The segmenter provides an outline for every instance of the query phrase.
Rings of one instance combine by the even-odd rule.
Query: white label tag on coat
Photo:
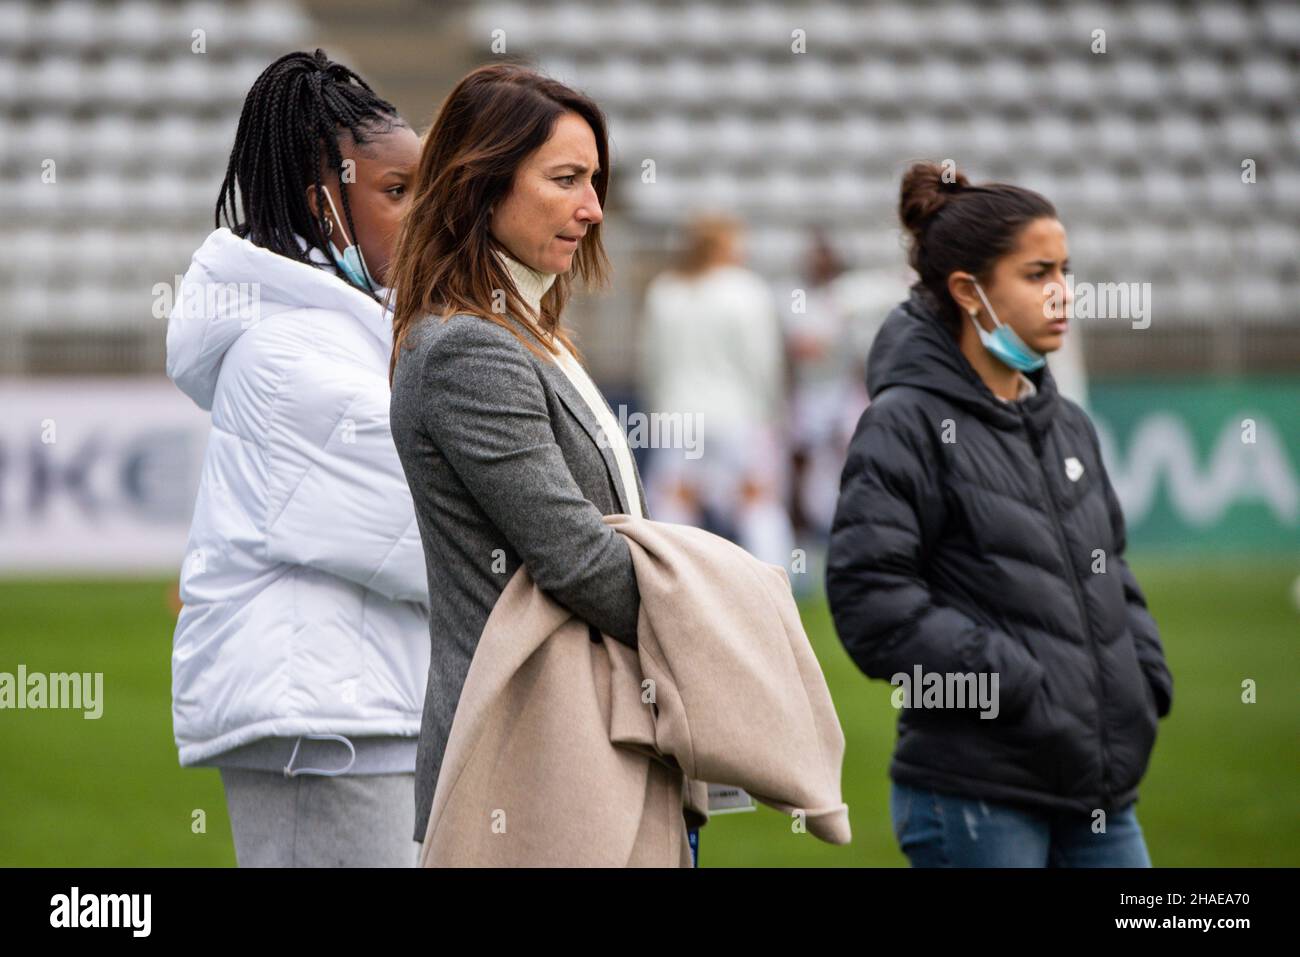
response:
[[[756,806],[750,795],[742,789],[732,786],[708,783],[708,809],[710,814],[743,812],[756,810]]]
[[[1084,468],[1081,462],[1075,457],[1067,457],[1064,461],[1066,476],[1072,482],[1077,482],[1084,472]]]

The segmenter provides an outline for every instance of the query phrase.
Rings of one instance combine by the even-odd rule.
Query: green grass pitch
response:
[[[97,581],[12,580],[0,582],[0,672],[103,671],[104,714],[88,721],[78,711],[0,710],[0,866],[233,866],[234,854],[218,771],[180,769],[173,740],[170,709],[171,583],[165,580]],[[1140,792],[1139,816],[1155,866],[1294,866],[1300,863],[1297,732],[1300,714],[1300,619],[1296,591],[1300,556],[1228,558],[1210,563],[1140,555],[1132,560],[1159,623],[1176,684],[1173,714],[1161,723],[1155,753]],[[803,603],[804,622],[825,670],[848,742],[844,768],[844,799],[850,804],[854,841],[841,849],[792,832],[788,819],[769,809],[715,817],[701,833],[701,866],[906,866],[889,827],[887,767],[897,719],[884,682],[868,682],[850,662],[833,633],[824,601]],[[1249,677],[1258,684],[1258,702],[1242,704],[1241,685]],[[196,810],[204,813],[205,829],[195,829]]]

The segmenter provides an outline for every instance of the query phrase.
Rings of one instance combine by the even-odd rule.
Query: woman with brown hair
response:
[[[464,77],[449,96],[423,146],[412,200],[390,275],[396,292],[390,422],[414,501],[429,574],[431,662],[416,770],[416,841],[425,836],[437,779],[459,698],[483,627],[503,588],[522,563],[540,587],[599,632],[635,648],[640,599],[628,545],[601,515],[621,513],[645,517],[643,489],[623,431],[577,356],[560,319],[571,289],[571,273],[590,283],[603,283],[608,265],[599,235],[610,170],[605,118],[590,98],[524,68],[505,64],[482,67]],[[531,839],[513,830],[502,839]]]
[[[917,163],[906,172],[900,188],[899,216],[911,239],[910,261],[918,276],[909,298],[892,310],[872,345],[866,372],[871,401],[852,438],[831,533],[826,578],[828,601],[841,642],[862,673],[898,686],[899,733],[890,768],[892,824],[901,849],[917,867],[1150,867],[1151,862],[1135,805],[1156,742],[1158,722],[1172,711],[1173,682],[1156,622],[1127,560],[1125,517],[1103,461],[1095,427],[1081,407],[1059,395],[1045,356],[1059,349],[1070,328],[1067,234],[1051,201],[1037,192],[1006,183],[975,184],[935,163]]]

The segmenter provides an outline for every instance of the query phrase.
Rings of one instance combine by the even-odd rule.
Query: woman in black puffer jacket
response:
[[[891,313],[873,345],[866,370],[871,404],[859,422],[842,476],[827,565],[827,590],[837,631],[849,655],[866,675],[898,684],[899,735],[891,766],[891,817],[901,847],[914,866],[1151,866],[1134,807],[1161,718],[1171,711],[1172,683],[1155,623],[1124,556],[1124,519],[1101,459],[1096,433],[1083,409],[1059,396],[1043,356],[1059,347],[1067,328],[1066,237],[1052,204],[1035,192],[1004,184],[972,186],[959,174],[947,183],[939,166],[917,163],[904,178],[899,213],[913,239],[911,260],[920,277],[909,298]]]

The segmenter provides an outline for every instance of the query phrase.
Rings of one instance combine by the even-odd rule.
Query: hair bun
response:
[[[948,162],[943,165],[932,162],[919,162],[912,165],[903,176],[900,192],[899,215],[904,226],[913,236],[918,236],[930,219],[939,212],[954,194],[970,186],[967,177]]]

